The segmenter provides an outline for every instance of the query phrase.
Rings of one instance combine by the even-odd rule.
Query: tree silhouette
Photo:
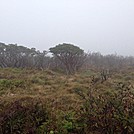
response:
[[[83,65],[85,57],[84,51],[78,47],[71,44],[70,44],[62,43],[64,44],[60,44],[54,47],[49,49],[51,53],[54,53],[52,54],[58,58],[56,59],[59,59],[63,64],[65,68],[67,74],[73,74]]]

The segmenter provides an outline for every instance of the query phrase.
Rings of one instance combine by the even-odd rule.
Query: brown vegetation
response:
[[[105,77],[102,71],[98,71],[88,70],[80,72],[74,75],[67,76],[50,70],[21,69],[16,69],[10,68],[0,69],[0,133],[5,134],[29,134],[27,133],[36,134],[78,134],[88,134],[92,133],[99,134],[97,133],[111,134],[118,133],[127,134],[132,134],[134,129],[134,68],[129,67],[123,70],[112,72],[112,74],[102,81],[102,77]],[[97,82],[94,80],[98,78]]]

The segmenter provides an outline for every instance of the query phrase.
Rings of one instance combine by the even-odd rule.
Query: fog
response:
[[[69,43],[74,44],[78,46],[86,51],[95,52],[100,52],[103,54],[109,54],[116,53],[120,55],[134,55],[134,0],[0,0],[0,42],[9,43],[15,43],[29,47],[34,47],[40,50],[47,50],[51,47],[56,45],[60,43]]]

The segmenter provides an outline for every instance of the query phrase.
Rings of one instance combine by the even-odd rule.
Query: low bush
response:
[[[84,129],[85,133],[87,134],[91,132],[97,133],[96,132],[107,134],[133,134],[134,132],[134,94],[126,87],[125,89],[121,89],[116,93],[111,95],[107,94],[99,94],[98,92],[98,96],[94,95],[94,93],[92,93],[97,91],[91,89],[85,98],[85,102],[80,112],[80,119],[86,127]]]
[[[25,98],[23,98],[15,101],[10,104],[6,107],[0,112],[0,133],[3,134],[35,134],[42,124],[46,123],[48,119],[49,116],[46,108],[42,103],[42,102],[38,100],[38,101],[33,99],[29,97]]]

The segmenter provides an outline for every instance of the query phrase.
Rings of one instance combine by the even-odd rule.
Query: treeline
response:
[[[127,67],[134,67],[134,57],[132,56],[122,56],[115,54],[103,55],[99,53],[89,53],[87,57],[87,62],[85,63],[87,66],[87,68],[91,67],[99,69],[119,69]]]
[[[47,52],[45,51],[42,52],[38,51],[34,48],[29,49],[29,48],[23,46],[19,46],[16,44],[11,44],[7,45],[3,43],[0,43],[0,67],[3,68],[9,67],[18,68],[47,68],[49,65],[49,63],[51,59],[50,57],[46,56]]]
[[[107,69],[118,69],[123,67],[130,66],[134,67],[134,57],[132,56],[127,57],[121,56],[115,54],[109,55],[105,55],[105,56],[99,53],[84,53],[82,50],[75,46],[71,47],[69,45],[69,51],[67,47],[63,47],[59,50],[56,50],[60,48],[56,47],[54,48],[56,48],[53,52],[51,47],[49,50],[50,51],[46,51],[40,52],[41,51],[34,49],[36,48],[28,48],[23,46],[19,46],[16,44],[11,44],[7,45],[3,43],[0,43],[0,67],[3,68],[9,67],[16,68],[30,68],[45,69],[47,68],[52,69],[63,70],[63,71],[68,69],[69,70],[70,68],[74,70],[74,67],[72,66],[71,66],[75,61],[75,65],[74,65],[76,69],[77,71],[79,68],[83,68],[88,69],[88,68]],[[76,50],[81,50],[81,55],[76,52]],[[50,56],[48,56],[48,52],[49,54],[50,52],[54,55]],[[63,44],[62,46],[67,46],[67,44]],[[63,51],[64,48],[67,50],[65,51]],[[69,68],[68,65],[70,65]]]

